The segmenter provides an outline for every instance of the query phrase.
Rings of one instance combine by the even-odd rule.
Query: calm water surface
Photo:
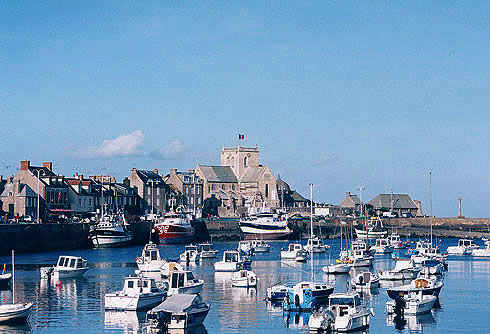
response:
[[[134,273],[136,268],[135,258],[140,255],[142,247],[118,249],[83,250],[16,255],[16,301],[29,301],[35,303],[28,326],[0,326],[0,333],[144,333],[144,313],[126,312],[104,312],[104,293],[121,290],[124,276]],[[280,248],[285,246],[285,242],[272,242],[270,254],[255,255],[252,269],[260,279],[258,289],[232,288],[228,273],[214,273],[213,261],[207,261],[190,267],[198,277],[204,279],[203,299],[211,304],[211,310],[203,326],[191,333],[307,333],[308,314],[283,313],[280,308],[274,308],[263,300],[266,288],[278,282],[291,283],[311,279],[311,264],[286,264],[279,261]],[[490,260],[467,257],[453,257],[448,260],[449,269],[445,276],[440,298],[442,307],[426,315],[409,318],[403,329],[396,329],[384,311],[385,304],[388,299],[384,284],[377,294],[365,296],[364,301],[374,309],[375,317],[371,319],[370,333],[488,333],[490,309]],[[83,256],[90,264],[91,268],[83,278],[62,280],[59,286],[40,279],[39,267],[54,264],[61,254]],[[329,262],[329,254],[316,256],[314,262],[315,280],[335,282],[335,292],[345,292],[348,276],[329,276],[321,272],[321,268]],[[162,256],[175,260],[184,246],[159,246]],[[376,257],[372,270],[376,271],[391,268],[394,262],[388,257]],[[9,291],[0,291],[0,303],[10,302],[13,294]],[[216,248],[221,251],[234,248],[238,243],[216,243]],[[336,239],[328,242],[332,247],[332,254],[338,254],[340,242]],[[458,244],[456,239],[442,240],[442,248]],[[10,263],[10,257],[0,257],[0,264]]]

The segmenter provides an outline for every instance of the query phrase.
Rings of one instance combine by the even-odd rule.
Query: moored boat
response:
[[[146,244],[142,252],[141,256],[136,258],[136,262],[139,270],[143,272],[160,272],[161,268],[166,261],[160,257],[160,253],[158,247],[151,242]]]
[[[232,286],[237,287],[243,287],[247,288],[252,287],[256,287],[257,285],[258,279],[255,273],[249,270],[244,269],[233,273],[231,278]]]
[[[296,255],[298,251],[303,251],[303,247],[301,244],[297,243],[292,243],[288,245],[287,249],[282,249],[280,255],[281,259],[296,259]]]
[[[417,292],[421,291],[423,295],[433,295],[438,297],[442,288],[444,284],[441,280],[428,278],[418,278],[411,281],[410,284],[389,288],[387,289],[387,293],[390,298],[394,299],[398,297],[401,291],[404,294],[408,295],[409,292]]]
[[[179,293],[182,294],[196,294],[201,292],[204,281],[195,277],[191,271],[172,271],[170,274],[169,283],[169,287],[168,294],[171,295]]]
[[[232,250],[228,250],[223,253],[223,257],[221,261],[219,261],[214,264],[215,270],[215,271],[220,272],[220,271],[229,272],[233,272],[244,268],[244,262],[238,251]]]
[[[168,213],[159,218],[154,227],[158,233],[160,241],[160,243],[167,244],[183,243],[194,240],[195,235],[195,231],[191,224],[189,217],[184,213],[182,209],[178,209],[177,211],[172,213]]]
[[[488,241],[485,242],[486,246],[485,248],[481,248],[475,249],[472,251],[472,256],[479,257],[490,257],[490,242]]]
[[[201,243],[198,245],[199,249],[200,256],[202,259],[207,258],[216,258],[216,256],[218,252],[218,250],[214,249],[212,243],[206,243]]]
[[[368,290],[375,289],[379,287],[379,277],[375,274],[372,273],[368,271],[365,271],[358,274],[353,278],[351,280],[351,285],[353,289],[360,290]]]
[[[262,253],[269,252],[270,250],[270,245],[262,240],[259,240],[255,239],[251,241],[252,245],[253,248],[255,253]]]
[[[448,246],[447,251],[448,255],[471,255],[473,251],[473,250],[478,249],[478,246],[474,243],[472,239],[459,239],[458,241],[458,245],[456,246]]]
[[[190,244],[192,245],[186,245],[185,248],[184,253],[181,253],[179,257],[180,261],[180,262],[187,263],[191,262],[194,263],[198,262],[200,259],[200,254],[198,249],[197,246]]]
[[[430,312],[437,300],[437,297],[432,295],[423,295],[421,291],[416,292],[410,292],[404,297],[402,292],[399,298],[403,298],[405,305],[403,309],[403,313],[409,315],[416,315],[425,313]],[[386,302],[386,313],[391,314],[396,313],[396,304],[395,300],[391,300]]]
[[[89,235],[93,243],[94,247],[122,247],[128,245],[133,239],[133,235],[129,230],[123,213],[119,213],[115,214],[105,214],[100,217],[96,225],[91,228]]]
[[[304,246],[304,250],[309,253],[313,252],[314,253],[325,253],[329,247],[328,245],[324,245],[322,240],[320,238],[313,236],[315,237],[310,238],[307,240],[307,244]]]
[[[274,240],[287,238],[293,231],[288,227],[287,220],[285,217],[279,214],[268,212],[262,212],[242,218],[239,222],[239,226],[245,237],[245,239],[259,239]]]
[[[318,282],[302,281],[291,287],[288,287],[286,296],[283,301],[283,310],[288,311],[309,311],[326,302],[328,298],[334,289],[334,286],[329,284]]]
[[[56,279],[73,278],[79,277],[89,270],[88,261],[78,256],[71,256],[63,255],[59,257],[56,265],[51,267],[41,267],[40,269],[41,279],[48,279],[52,278]]]
[[[104,298],[106,310],[131,310],[136,311],[149,309],[161,303],[166,294],[164,290],[157,287],[153,278],[150,278],[138,276],[130,276],[125,277],[123,290],[112,293],[107,293]]]
[[[372,217],[368,220],[367,225],[367,232],[366,234],[366,229],[360,228],[355,228],[355,231],[358,239],[366,239],[367,236],[370,239],[379,239],[384,238],[387,236],[387,232],[386,228],[384,228],[382,221],[380,217]]]

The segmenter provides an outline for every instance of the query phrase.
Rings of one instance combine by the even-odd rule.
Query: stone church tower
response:
[[[229,166],[233,171],[238,179],[239,181],[245,173],[248,167],[259,167],[259,151],[257,145],[251,148],[238,145],[237,147],[225,147],[223,146],[221,154],[221,166]]]

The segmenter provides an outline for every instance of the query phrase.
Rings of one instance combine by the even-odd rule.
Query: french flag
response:
[[[238,137],[239,140],[244,140],[245,135],[243,134],[239,134]]]

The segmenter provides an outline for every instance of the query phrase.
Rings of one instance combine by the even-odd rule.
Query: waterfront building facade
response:
[[[372,205],[374,210],[376,210],[377,214],[382,214],[383,211],[391,211],[391,209],[401,217],[408,214],[410,216],[416,216],[419,208],[415,202],[411,198],[408,194],[379,194],[367,203]]]
[[[161,175],[158,174],[158,169],[154,169],[153,171],[144,170],[140,170],[133,168],[130,173],[129,178],[129,186],[134,189],[139,197],[140,211],[145,214],[161,214],[167,212],[168,208],[172,206],[170,202],[171,196],[173,193],[170,187],[166,184]]]
[[[341,202],[340,207],[342,214],[347,215],[351,215],[360,216],[362,208],[361,207],[361,202],[358,196],[350,193],[351,192],[346,192],[346,195],[343,201]]]
[[[201,178],[197,176],[195,170],[190,169],[186,172],[180,172],[176,169],[170,169],[170,173],[165,176],[164,180],[172,189],[176,194],[182,198],[183,203],[190,211],[198,213],[202,207],[203,199],[203,182]]]

